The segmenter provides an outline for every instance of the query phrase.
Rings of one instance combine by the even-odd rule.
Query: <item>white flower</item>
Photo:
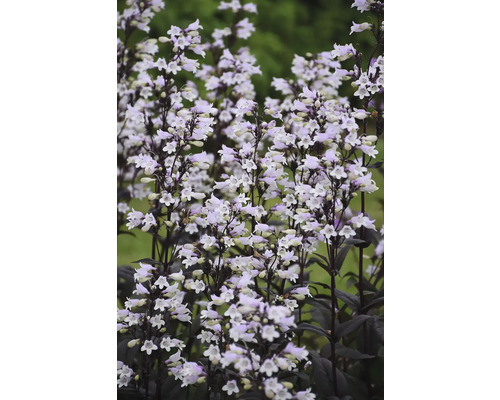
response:
[[[205,286],[204,282],[200,280],[197,280],[191,285],[191,289],[194,289],[197,294],[205,290]]]
[[[155,281],[154,285],[162,289],[169,286],[167,280],[165,276],[161,276]]]
[[[222,388],[222,390],[227,392],[228,395],[232,395],[234,393],[239,393],[239,388],[238,388],[236,380],[229,380]]]
[[[350,35],[355,32],[360,32],[371,29],[373,25],[369,23],[365,22],[360,24],[357,24],[353,22],[351,28],[351,30]]]
[[[370,220],[366,215],[365,217],[363,213],[360,213],[360,214],[352,218],[351,217],[351,222],[356,228],[360,228],[362,226],[366,227],[367,229],[371,229],[375,230],[376,229],[374,224],[375,220]]]
[[[151,355],[152,351],[158,349],[158,346],[155,345],[152,340],[145,340],[145,341],[142,347],[141,346],[141,351],[145,351],[148,355]]]
[[[153,316],[150,320],[151,325],[156,328],[160,329],[163,326],[161,325],[165,325],[165,321],[162,319],[160,314],[156,314],[158,315]]]
[[[337,179],[346,178],[347,178],[347,175],[343,167],[338,165],[330,172],[330,175]]]
[[[246,357],[240,357],[235,364],[235,368],[241,373],[243,373],[248,370],[252,370],[252,366],[250,360]]]
[[[253,160],[244,160],[242,163],[242,167],[245,171],[250,172],[257,169],[257,165],[255,164]]]
[[[221,358],[218,346],[216,346],[212,344],[210,344],[209,349],[208,349],[202,354],[205,356],[209,357],[209,359],[212,363],[217,364]]]
[[[121,202],[119,203],[118,204],[118,211],[123,214],[130,210],[130,207],[125,203]]]
[[[130,380],[130,377],[125,375],[120,375],[120,376],[117,382],[118,386],[118,387],[127,386]]]
[[[166,299],[160,298],[159,298],[155,300],[155,305],[154,310],[158,310],[158,309],[163,312],[165,309],[165,307],[169,308],[170,306],[170,301]]]
[[[332,225],[327,224],[320,232],[322,234],[328,239],[333,236],[333,237],[337,236],[337,233],[335,229]]]
[[[147,213],[144,218],[143,223],[144,226],[141,229],[142,231],[147,232],[150,228],[151,226],[155,226],[157,225],[156,220],[152,214],[151,213]]]
[[[214,334],[209,331],[203,330],[197,337],[197,339],[200,339],[201,343],[210,343],[215,336]]]
[[[273,342],[274,339],[279,337],[280,336],[279,332],[276,331],[274,326],[272,325],[265,325],[262,329],[262,338],[263,338],[271,342]]]
[[[286,388],[282,388],[281,390],[277,392],[274,398],[276,400],[285,400],[292,399],[293,396],[292,395]]]
[[[370,94],[365,85],[361,85],[357,88],[359,89],[354,93],[354,95],[360,97],[358,98],[362,99],[365,97],[369,97]]]
[[[274,361],[270,359],[266,359],[262,365],[261,366],[259,370],[261,373],[265,373],[266,375],[270,377],[273,373],[278,372],[278,367],[274,362]]]
[[[297,400],[314,400],[316,399],[316,395],[313,393],[311,393],[311,388],[310,388],[305,391],[297,392],[296,397],[297,395]]]
[[[340,230],[339,234],[343,236],[347,239],[351,237],[351,236],[355,236],[356,233],[355,232],[350,226],[346,225]]]
[[[172,142],[170,142],[166,144],[167,145],[163,147],[163,151],[165,151],[169,154],[173,153],[176,149],[176,143]]]

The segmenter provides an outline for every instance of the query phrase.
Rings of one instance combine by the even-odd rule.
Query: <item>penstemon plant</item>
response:
[[[150,253],[131,266],[119,266],[118,353],[118,395],[124,399],[356,399],[383,399],[383,229],[367,212],[370,194],[379,190],[371,174],[382,167],[376,146],[383,134],[383,1],[357,0],[351,6],[370,15],[369,22],[352,23],[351,34],[370,30],[374,39],[371,54],[367,58],[351,45],[334,44],[332,50],[293,58],[292,79],[273,78],[272,85],[277,96],[259,103],[251,77],[262,72],[250,50],[241,44],[256,30],[250,20],[258,12],[254,3],[221,2],[218,8],[233,15],[232,25],[204,36],[199,19],[185,27],[170,26],[162,36],[130,44],[130,38],[139,30],[149,34],[149,22],[165,6],[161,0],[127,0],[124,10],[118,14],[118,234],[131,234],[138,229],[151,235]],[[350,259],[356,260],[356,269],[340,274]],[[341,290],[339,283],[347,280],[356,290]]]

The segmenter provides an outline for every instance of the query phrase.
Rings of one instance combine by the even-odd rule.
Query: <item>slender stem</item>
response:
[[[332,300],[331,305],[332,309],[331,328],[331,336],[330,340],[331,346],[331,352],[332,374],[332,379],[334,392],[333,394],[338,397],[338,388],[336,372],[336,363],[335,340],[335,321],[336,317],[335,304],[335,293],[334,295],[335,287],[335,276],[333,273],[331,276],[331,294]]]
[[[331,291],[331,335],[330,339],[331,349],[332,378],[334,394],[336,396],[338,396],[338,386],[336,372],[336,363],[335,340],[335,332],[336,310],[336,301],[335,290],[336,286],[335,279],[335,247],[333,244],[331,254],[331,283],[330,287]]]
[[[300,272],[299,281],[300,287],[303,287],[304,278],[305,260],[303,253],[300,256]],[[299,307],[298,323],[299,325],[302,321],[302,306]],[[298,340],[297,342],[299,347],[301,346],[301,342],[302,332],[298,331]]]

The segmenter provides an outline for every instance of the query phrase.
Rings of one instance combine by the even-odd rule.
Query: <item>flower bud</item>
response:
[[[197,147],[203,147],[204,143],[205,142],[197,140],[195,141],[191,141],[190,144]]]
[[[169,275],[173,280],[178,281],[183,281],[185,280],[185,276],[181,273],[173,273]]]
[[[141,178],[141,182],[144,183],[148,183],[156,181],[156,179],[146,177],[142,177],[144,178]]]
[[[215,298],[212,300],[215,305],[219,306],[226,303],[225,302],[223,299],[219,298]]]
[[[359,25],[359,30],[362,31],[371,29],[373,25],[369,23],[365,22],[360,24]]]
[[[379,138],[375,135],[369,135],[364,138],[368,141],[372,142],[376,142],[378,139]]]
[[[362,120],[366,118],[369,115],[365,112],[361,111],[359,111],[352,113],[352,114],[354,118]]]
[[[345,143],[344,145],[344,149],[348,151],[352,149],[352,147],[349,143]]]
[[[148,199],[152,201],[158,199],[160,196],[160,194],[156,193],[151,193],[148,195]]]
[[[119,332],[123,334],[127,332],[129,330],[126,328],[121,328]]]
[[[159,38],[158,36],[158,41],[161,43],[166,43],[170,41],[170,39],[168,37],[164,36],[160,36]]]
[[[140,343],[140,339],[132,339],[134,340],[130,340],[127,345],[129,347],[127,348],[132,348],[138,344]]]
[[[203,275],[203,270],[199,269],[195,270],[192,273],[193,276],[198,277]],[[205,259],[203,257],[198,260],[198,264],[203,264],[201,263],[205,262]]]
[[[135,381],[139,381],[140,378],[139,375],[135,375],[134,379]]]
[[[173,226],[173,222],[171,221],[166,221],[165,223],[167,227],[172,227]]]

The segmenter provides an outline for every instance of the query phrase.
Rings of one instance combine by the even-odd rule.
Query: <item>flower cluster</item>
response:
[[[379,190],[373,178],[374,162],[380,154],[377,145],[383,132],[383,114],[380,97],[383,92],[383,54],[371,59],[363,70],[363,56],[351,45],[334,45],[332,50],[293,58],[292,79],[273,78],[272,85],[278,95],[258,104],[252,77],[262,72],[248,48],[234,45],[248,38],[255,29],[249,18],[258,11],[254,3],[220,2],[219,9],[234,13],[233,25],[215,31],[204,41],[198,19],[185,28],[171,26],[162,37],[145,39],[132,46],[127,43],[134,30],[149,32],[149,20],[164,6],[162,1],[128,1],[126,9],[119,15],[118,72],[118,231],[132,233],[139,229],[151,236],[151,255],[140,260],[130,276],[131,289],[118,314],[118,329],[125,353],[118,365],[118,386],[145,391],[155,390],[158,399],[165,384],[236,396],[246,393],[264,398],[310,400],[317,398],[310,381],[312,358],[318,356],[318,349],[311,347],[310,334],[318,332],[329,340],[329,372],[335,397],[342,391],[337,383],[336,350],[340,345],[336,331],[342,317],[355,318],[366,312],[363,270],[359,274],[359,306],[350,314],[339,307],[335,281],[347,252],[355,245],[359,247],[361,267],[371,237],[378,237],[371,264],[366,271],[369,280],[383,269],[383,242],[376,222],[365,209],[365,196]],[[311,325],[309,304],[320,305],[328,316],[324,326]],[[384,10],[381,1],[355,1],[353,6],[362,12]],[[350,33],[371,30],[380,41],[383,24],[354,24]],[[312,269],[322,267],[332,279],[328,284],[311,281]],[[352,81],[351,100],[338,94]],[[353,209],[353,198],[362,197],[362,210]],[[322,287],[329,290],[321,299],[311,296]]]

